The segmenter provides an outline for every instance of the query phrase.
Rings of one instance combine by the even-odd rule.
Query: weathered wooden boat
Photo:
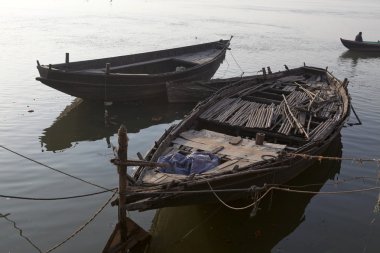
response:
[[[299,226],[304,223],[306,209],[314,196],[314,194],[298,194],[283,192],[275,192],[271,197],[262,201],[260,209],[255,217],[251,215],[252,207],[238,212],[225,208],[219,208],[214,205],[198,205],[170,208],[164,208],[157,210],[150,229],[151,239],[145,252],[167,252],[169,248],[182,249],[191,247],[193,252],[203,252],[207,249],[213,252],[272,252],[274,247],[281,241],[292,233]],[[324,160],[317,163],[307,169],[288,184],[298,190],[297,186],[302,186],[304,190],[318,192],[328,180],[334,180],[338,174],[341,166],[341,160]],[[339,135],[331,144],[325,154],[334,157],[341,157],[342,153],[341,137]],[[232,204],[235,206],[244,206],[248,203],[239,201]],[[228,241],[221,244],[221,238],[225,238],[228,234]],[[252,236],[253,231],[261,231],[256,236]],[[260,234],[268,235],[264,241]],[[203,239],[207,234],[207,240]],[[310,186],[305,188],[305,184]],[[176,242],[175,247],[172,242]],[[192,228],[196,228],[196,232]],[[210,228],[213,228],[211,233]]]
[[[73,96],[85,99],[107,101],[130,101],[154,99],[166,99],[166,90],[165,83],[171,81],[180,82],[188,82],[198,80],[209,80],[215,73],[224,59],[226,51],[229,48],[230,40],[222,40],[213,42],[177,48],[144,53],[99,59],[85,61],[69,62],[69,55],[66,54],[66,63],[57,64],[41,65],[37,60],[37,66],[40,76],[35,79],[53,88]]]
[[[313,159],[305,159],[305,155],[320,155],[339,134],[350,113],[350,98],[347,88],[347,78],[342,82],[325,69],[310,67],[302,67],[235,83],[222,89],[211,97],[198,104],[182,122],[168,129],[147,154],[142,164],[129,179],[129,185],[126,197],[126,209],[131,210],[145,210],[171,206],[176,206],[218,201],[228,201],[250,197],[254,192],[267,190],[266,184],[282,184],[294,178],[313,163]],[[183,157],[190,158],[183,168],[181,162]],[[203,171],[195,167],[200,164],[204,164]],[[116,165],[129,164],[115,160]],[[197,159],[194,154],[203,154]],[[214,167],[209,167],[211,161]],[[213,163],[216,156],[217,163]]]
[[[357,51],[365,51],[376,52],[380,52],[380,41],[373,41],[375,42],[369,41],[357,42],[357,41],[342,39],[342,38],[340,39],[343,45],[350,50]]]

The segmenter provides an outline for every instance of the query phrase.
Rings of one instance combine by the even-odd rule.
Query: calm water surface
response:
[[[297,67],[303,64],[327,67],[339,78],[350,78],[349,89],[357,112],[363,122],[362,126],[344,128],[339,139],[333,144],[328,154],[335,156],[380,158],[379,114],[380,56],[347,53],[338,38],[352,38],[361,30],[366,40],[380,40],[380,3],[376,0],[328,0],[303,1],[297,0],[239,1],[127,0],[123,1],[87,0],[50,1],[46,0],[1,0],[0,17],[0,73],[0,144],[53,167],[111,189],[117,185],[117,172],[108,160],[114,156],[111,147],[117,143],[116,130],[123,121],[129,129],[129,157],[136,158],[136,152],[146,152],[150,146],[170,125],[179,120],[191,109],[191,105],[132,105],[114,106],[110,109],[113,125],[105,128],[103,117],[104,109],[101,104],[82,103],[71,110],[64,109],[71,105],[74,98],[49,88],[34,80],[37,75],[36,58],[43,64],[63,62],[65,52],[69,52],[72,61],[128,54],[218,40],[233,35],[232,48],[215,77],[225,77],[257,73],[262,67],[271,66],[272,70],[282,70],[285,63],[290,67]],[[308,195],[276,193],[264,202],[255,217],[250,218],[250,211],[236,212],[217,205],[169,208],[141,213],[133,212],[129,215],[142,226],[154,233],[149,252],[379,252],[380,219],[376,210],[379,190],[360,193],[340,195]],[[17,223],[23,234],[44,251],[60,242],[88,220],[110,196],[105,194],[82,199],[54,201],[31,201],[0,198],[0,213]],[[38,165],[0,148],[0,194],[33,197],[60,197],[94,192],[98,189]],[[378,186],[376,179],[350,180],[356,177],[378,178],[379,169],[375,163],[360,164],[349,161],[319,163],[289,184],[295,185],[316,184],[308,190],[319,191],[342,191]],[[115,208],[107,207],[84,231],[54,252],[101,252],[117,220]],[[7,219],[0,217],[0,252],[38,252]],[[337,180],[345,180],[340,185]]]

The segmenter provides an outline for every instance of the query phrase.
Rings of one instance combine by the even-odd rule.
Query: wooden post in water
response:
[[[127,216],[126,209],[126,196],[128,184],[127,183],[127,179],[131,180],[127,173],[127,166],[144,166],[144,161],[128,161],[127,159],[128,143],[127,130],[125,126],[121,125],[118,131],[118,145],[117,154],[118,158],[111,160],[116,160],[117,168],[119,176],[119,198],[117,202],[118,206],[118,223],[107,242],[103,250],[103,253],[125,253],[136,246],[139,245],[143,246],[150,238],[150,234],[129,218]]]
[[[118,218],[120,227],[121,243],[126,242],[127,238],[127,225],[126,206],[125,208],[126,200],[127,176],[127,166],[123,165],[118,165],[117,168],[119,176],[119,197],[118,214]],[[118,142],[119,146],[117,151],[118,157],[121,162],[126,162],[127,160],[128,140],[126,127],[123,125],[121,125],[118,131]]]

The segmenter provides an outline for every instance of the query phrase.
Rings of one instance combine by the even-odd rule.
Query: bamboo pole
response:
[[[302,133],[303,132],[307,139],[309,139],[309,135],[308,134],[304,129],[303,127],[295,117],[292,112],[288,104],[285,96],[283,95],[282,95],[285,102],[285,104],[288,109],[290,115],[293,119],[295,124],[299,129]]]

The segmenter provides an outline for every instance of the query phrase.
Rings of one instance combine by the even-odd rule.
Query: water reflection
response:
[[[177,119],[182,119],[185,114],[190,111],[194,104],[182,104],[178,105],[162,104],[147,105],[135,104],[118,104],[107,107],[107,111],[108,117],[105,117],[105,108],[103,104],[88,101],[84,101],[80,99],[75,99],[72,103],[65,108],[50,127],[46,128],[40,138],[41,144],[48,151],[57,151],[69,148],[81,141],[94,141],[104,139],[109,140],[109,137],[114,135],[121,124],[125,124],[129,133],[136,133],[143,129],[156,124],[169,123]]]
[[[341,54],[340,59],[343,61],[352,60],[352,66],[355,68],[360,60],[371,59],[380,58],[380,52],[366,52],[350,51],[348,50]]]
[[[157,211],[151,230],[152,240],[146,252],[240,252],[270,252],[282,240],[289,235],[306,219],[305,210],[314,195],[279,192],[274,192],[272,199],[268,198],[260,205],[260,209],[255,217],[250,218],[251,209],[243,211],[233,211],[218,205],[210,205],[168,208],[161,209]],[[288,185],[297,186],[311,185],[302,190],[319,191],[328,179],[332,179],[340,172],[341,161],[329,161],[325,160],[309,168]],[[341,137],[339,136],[326,151],[326,155],[341,157],[342,153]],[[234,203],[233,206],[243,206],[245,203]]]

